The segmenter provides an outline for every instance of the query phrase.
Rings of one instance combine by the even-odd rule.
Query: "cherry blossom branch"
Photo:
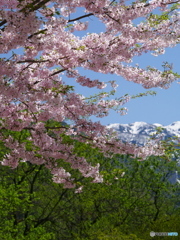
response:
[[[50,76],[53,76],[62,72],[66,71],[68,69],[63,69],[59,70],[51,74]]]

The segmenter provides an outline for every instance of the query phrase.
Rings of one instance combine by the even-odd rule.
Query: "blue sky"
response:
[[[159,123],[163,125],[168,125],[176,121],[180,121],[180,113],[179,109],[180,103],[180,84],[174,82],[169,89],[162,89],[158,88],[148,89],[149,90],[156,91],[156,96],[149,96],[133,99],[124,106],[128,108],[127,115],[122,116],[114,111],[110,111],[109,116],[102,118],[98,118],[92,117],[91,119],[94,121],[100,121],[103,125],[107,125],[113,123],[132,123],[137,121],[141,121],[149,123]],[[149,53],[139,57],[134,58],[132,64],[138,63],[140,67],[144,68],[150,65],[150,66],[158,68],[162,70],[162,66],[163,62],[173,63],[174,71],[180,73],[180,63],[179,59],[180,53],[180,45],[178,45],[174,48],[170,48],[166,49],[166,53],[157,57],[153,56]],[[107,82],[111,80],[116,80],[119,86],[116,93],[114,97],[120,97],[125,94],[134,95],[148,91],[140,85],[125,80],[121,77],[116,75],[108,74],[102,74],[86,70],[80,69],[80,73],[92,79],[98,79]],[[105,30],[105,26],[94,17],[92,16],[81,21],[89,21],[89,27],[87,31],[75,32],[75,34],[81,37],[85,35],[88,31],[90,33],[94,32],[99,33]],[[65,78],[67,84],[75,86],[75,91],[85,96],[89,96],[99,92],[99,90],[94,88],[81,87],[79,84],[75,83],[74,79],[69,78]],[[83,9],[78,9],[78,11],[71,15],[71,19],[84,14]],[[18,50],[17,53],[22,53],[22,50]],[[107,87],[108,88],[103,90],[111,90],[111,88]]]
[[[109,116],[102,118],[92,118],[92,120],[99,120],[104,125],[112,123],[132,123],[137,121],[141,121],[149,123],[159,123],[163,125],[168,125],[176,121],[180,121],[180,85],[176,82],[171,85],[169,89],[152,88],[147,90],[157,91],[155,96],[145,96],[140,98],[132,99],[124,106],[128,108],[128,112],[127,115],[122,116],[111,110]],[[116,80],[119,86],[115,95],[115,97],[119,97],[125,94],[134,95],[148,91],[140,85],[132,82],[125,81],[122,77],[116,75],[108,74],[101,74],[88,71],[80,71],[85,75],[94,79],[98,79],[103,81]],[[159,67],[161,70],[161,65],[164,61],[168,61],[169,63],[173,63],[174,71],[180,73],[179,61],[180,51],[180,45],[174,48],[168,48],[165,54],[158,57],[155,57],[150,54],[145,54],[144,56],[134,59],[134,62],[139,64],[142,68],[150,65],[154,67]],[[75,88],[77,92],[86,96],[93,95],[93,93],[96,93],[100,90],[90,89],[86,87],[81,87],[75,83]],[[70,78],[68,81],[72,81]]]

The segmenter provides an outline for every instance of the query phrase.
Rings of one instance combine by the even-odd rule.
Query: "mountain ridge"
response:
[[[111,128],[115,130],[118,134],[118,138],[124,141],[137,144],[139,145],[143,145],[157,132],[156,137],[160,137],[163,141],[164,140],[168,138],[175,137],[175,136],[180,137],[180,121],[176,121],[169,125],[165,126],[158,123],[150,124],[151,123],[142,122],[138,122],[127,124],[122,124],[118,123],[110,124],[106,128]],[[158,130],[162,129],[161,130],[161,131]]]

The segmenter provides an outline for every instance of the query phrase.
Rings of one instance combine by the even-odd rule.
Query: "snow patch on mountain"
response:
[[[180,121],[176,121],[178,122],[174,122],[171,124],[166,126],[165,128],[172,132],[174,134],[178,136],[179,138],[180,134]]]

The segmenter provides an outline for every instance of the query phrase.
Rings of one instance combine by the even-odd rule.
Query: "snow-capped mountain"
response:
[[[117,123],[108,125],[107,128],[111,128],[115,130],[118,134],[119,139],[123,141],[133,143],[139,145],[143,145],[147,142],[149,141],[150,137],[155,136],[161,140],[164,140],[168,138],[175,137],[175,136],[180,137],[180,121],[176,121],[178,122],[173,122],[172,124],[165,126],[162,125],[157,123],[153,124],[151,124],[143,122],[137,122],[129,124],[121,124]],[[177,171],[171,175],[170,182],[173,183],[178,182],[180,185],[180,173],[179,175]],[[180,166],[180,159],[176,159],[178,165]],[[160,133],[158,134],[157,135],[158,128],[161,129]]]
[[[180,137],[180,121],[178,121],[166,126],[157,123],[153,124],[151,124],[143,122],[137,122],[129,124],[121,124],[117,123],[108,125],[107,128],[111,128],[113,129],[118,133],[118,137],[123,141],[134,143],[140,145],[144,145],[148,140],[152,136],[157,133],[158,129],[162,128],[160,133],[155,136],[159,137],[164,140],[165,139],[176,136]]]

